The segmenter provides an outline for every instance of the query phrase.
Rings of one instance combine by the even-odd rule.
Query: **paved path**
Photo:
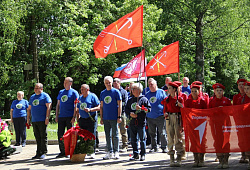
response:
[[[215,154],[206,154],[206,161],[205,159],[206,166],[201,168],[192,168],[193,158],[192,153],[187,153],[187,160],[183,161],[183,166],[179,168],[175,167],[169,167],[169,156],[165,153],[161,153],[161,149],[159,149],[159,152],[151,154],[151,153],[146,155],[146,161],[129,161],[129,157],[132,153],[132,149],[130,146],[127,153],[120,153],[120,159],[116,160],[113,159],[109,160],[103,160],[102,158],[105,154],[105,141],[104,136],[100,136],[100,151],[96,155],[96,159],[85,159],[85,162],[81,163],[74,163],[70,162],[69,158],[65,158],[55,159],[56,155],[60,152],[59,151],[58,145],[48,145],[48,154],[45,160],[32,160],[31,157],[35,155],[36,149],[36,145],[32,144],[26,145],[21,153],[9,156],[8,159],[0,160],[0,170],[10,169],[23,170],[29,170],[60,169],[65,169],[63,170],[72,169],[76,170],[79,169],[93,169],[106,170],[110,170],[137,169],[144,170],[149,169],[159,170],[166,169],[216,169],[218,162],[214,162]],[[247,170],[247,164],[239,164],[238,161],[240,157],[240,153],[232,153],[229,161],[230,169]],[[148,154],[149,149],[147,149]]]

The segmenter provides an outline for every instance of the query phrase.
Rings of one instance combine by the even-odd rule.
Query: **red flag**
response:
[[[179,72],[179,41],[178,41],[164,47],[161,51],[157,53],[155,57],[147,64],[146,69],[146,75],[149,76],[155,76],[168,74],[175,73]]]
[[[186,151],[201,153],[218,153],[241,152],[250,151],[250,147],[249,143],[250,139],[250,119],[249,115],[250,111],[250,102],[249,104],[232,106],[221,107],[209,109],[197,109],[185,108],[181,109],[181,111],[185,135],[185,139]]]
[[[145,48],[144,50],[132,59],[120,72],[119,76],[116,76],[121,79],[136,78],[140,75],[139,74],[144,72],[145,64]],[[115,73],[114,76],[116,75]]]
[[[142,46],[143,32],[143,5],[142,5],[134,11],[124,16],[104,29],[98,36],[94,44],[93,48],[95,53],[95,57],[98,58],[105,58],[108,54],[115,53],[123,51],[125,51],[130,48]]]

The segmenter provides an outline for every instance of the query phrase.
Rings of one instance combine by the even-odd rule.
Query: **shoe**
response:
[[[129,159],[130,161],[134,161],[139,160],[139,155],[138,154],[136,155],[132,155],[134,156]]]
[[[120,152],[123,153],[127,152],[127,148],[125,147],[121,149]]]
[[[144,161],[145,159],[145,155],[142,155],[140,159],[140,161]]]
[[[114,157],[114,159],[119,159],[119,152],[115,152]]]
[[[22,147],[25,147],[26,145],[26,143],[24,143],[23,142]]]
[[[95,153],[91,153],[93,154],[90,154],[89,159],[95,159]]]
[[[45,159],[46,155],[44,154],[43,154],[38,158],[41,159]]]
[[[149,152],[151,153],[156,152],[159,150],[156,148],[152,148],[152,150],[151,148]]]
[[[33,159],[37,159],[41,156],[38,155],[36,155],[31,158]]]
[[[167,153],[168,152],[167,149],[162,149],[162,153]]]
[[[95,152],[99,152],[99,149],[97,148],[96,147]]]
[[[61,158],[66,157],[66,155],[62,153],[60,153],[55,157],[57,158]]]
[[[21,145],[17,143],[13,146],[19,146]]]
[[[103,158],[104,160],[111,159],[113,157],[113,153],[111,152],[107,152],[107,153]]]
[[[240,159],[239,163],[248,163],[248,160],[246,159],[247,158],[242,156]]]

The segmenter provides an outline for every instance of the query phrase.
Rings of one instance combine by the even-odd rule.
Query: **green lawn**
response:
[[[57,138],[57,130],[58,124],[56,123],[49,123],[48,127],[47,128],[48,136],[48,140],[57,140],[58,136]],[[27,140],[35,140],[34,134],[33,132],[33,128],[31,125],[30,129],[26,129],[27,136]],[[104,131],[104,127],[103,126],[98,126],[97,128],[98,132],[102,132]],[[15,140],[15,132],[13,132],[12,140]],[[98,124],[100,125],[100,119],[98,116]],[[11,128],[10,129],[11,131]]]

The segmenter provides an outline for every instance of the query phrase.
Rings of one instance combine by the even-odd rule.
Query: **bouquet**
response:
[[[148,113],[148,110],[143,104],[141,108],[142,109],[136,110],[134,114],[137,114],[141,112],[141,111],[145,111],[143,112]],[[132,119],[132,117],[130,117],[127,121],[126,129],[127,127],[128,129],[128,126],[130,122]]]
[[[0,159],[5,158],[14,152],[15,152],[15,148],[10,147],[11,141],[11,135],[12,135],[10,131],[8,130],[8,126],[6,122],[2,121],[0,117]]]
[[[90,132],[88,130],[82,129],[78,126],[74,127],[73,127],[66,132],[63,136],[61,140],[65,141],[64,142],[65,151],[65,155],[70,155],[70,158],[72,158],[72,155],[75,154],[92,154],[94,151],[95,140],[95,136]]]

